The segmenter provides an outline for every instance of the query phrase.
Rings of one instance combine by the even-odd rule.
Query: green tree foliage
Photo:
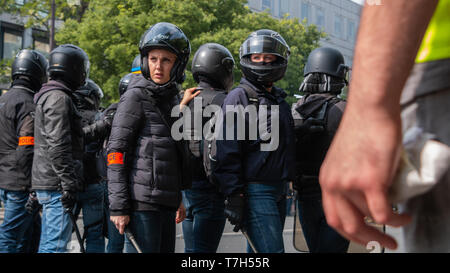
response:
[[[80,22],[72,19],[67,20],[64,26],[57,34],[56,39],[59,44],[70,43],[78,45],[88,53],[91,63],[91,78],[101,86],[106,96],[106,101],[110,102],[119,100],[117,89],[120,78],[130,72],[131,64],[135,56],[139,53],[138,46],[141,35],[153,24],[160,22],[169,22],[175,24],[183,30],[190,40],[192,48],[191,60],[199,46],[208,42],[215,42],[226,46],[234,56],[237,65],[235,71],[235,84],[239,82],[241,75],[239,68],[239,47],[251,32],[259,29],[266,28],[278,31],[285,39],[291,48],[291,56],[286,77],[276,84],[292,96],[297,90],[302,78],[304,62],[310,51],[317,47],[319,39],[325,36],[314,26],[306,26],[294,19],[275,19],[267,13],[253,13],[245,5],[247,1],[242,0],[121,0],[92,0],[88,9]],[[184,87],[193,87],[195,83],[191,76],[189,63],[187,77]]]
[[[34,27],[44,27],[48,32],[50,28],[51,8],[51,0],[27,1],[23,1],[23,4],[17,4],[22,1],[10,0],[1,0],[1,7],[0,12],[6,12],[19,15],[28,19],[25,25],[25,28]],[[77,20],[79,22],[82,18],[89,5],[90,0],[55,0],[55,16],[57,20],[65,21],[69,18]]]
[[[0,13],[4,12],[26,18],[24,27],[27,28],[33,27],[34,28],[43,28],[48,33],[50,30],[51,8],[51,0],[27,1],[23,1],[23,4],[18,4],[22,1],[11,0],[0,0]],[[65,21],[70,18],[78,22],[80,22],[89,5],[90,0],[55,0],[55,19],[61,21]],[[0,65],[0,82],[5,83],[10,82],[10,66],[13,60],[1,60]]]

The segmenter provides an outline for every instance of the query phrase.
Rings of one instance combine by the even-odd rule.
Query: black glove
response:
[[[25,207],[26,211],[30,214],[34,214],[35,211],[39,210],[41,206],[39,203],[35,192],[33,191],[34,192],[30,192],[29,197],[25,205]]]
[[[310,117],[303,122],[303,124],[295,128],[296,133],[299,134],[317,133],[322,132],[325,130],[325,121]]]
[[[109,129],[112,125],[115,114],[115,112],[111,112],[107,114],[103,117],[102,121],[103,120],[109,127]]]
[[[231,224],[235,226],[234,229],[235,232],[239,231],[242,227],[244,215],[245,205],[245,197],[241,194],[234,194],[230,196],[225,200],[225,208],[224,213],[226,217],[230,222]]]
[[[68,191],[63,191],[62,198],[61,196],[61,200],[63,207],[67,210],[72,210],[76,202],[76,196],[74,192]]]
[[[86,140],[89,141],[96,141],[100,139],[102,139],[108,135],[111,130],[111,128],[114,116],[114,112],[106,115],[101,119],[96,121],[95,123],[88,125],[83,128],[83,132]]]

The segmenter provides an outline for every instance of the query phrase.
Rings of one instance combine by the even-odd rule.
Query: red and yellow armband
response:
[[[19,137],[19,141],[18,145],[21,146],[34,146],[34,137],[26,136],[24,137]]]
[[[124,163],[124,154],[122,153],[109,153],[107,157],[107,162],[108,166],[114,164],[118,164],[123,165]]]

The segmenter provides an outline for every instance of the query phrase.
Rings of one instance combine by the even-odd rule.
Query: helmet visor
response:
[[[251,54],[256,54],[261,53],[272,54],[283,58],[286,60],[288,60],[290,52],[289,47],[278,40],[272,37],[268,36],[256,36],[246,40],[243,44],[241,48],[240,57],[242,58],[247,56]]]

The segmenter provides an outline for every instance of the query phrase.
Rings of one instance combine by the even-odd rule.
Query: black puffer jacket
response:
[[[33,131],[34,125],[33,113],[35,108],[33,101],[34,91],[24,86],[13,86],[7,93],[0,97],[0,130],[1,134],[0,141],[0,189],[16,191],[27,191],[31,186],[31,171],[33,156],[34,135]]]
[[[165,98],[155,95],[151,82],[141,76],[135,78],[131,81],[126,93],[121,98],[114,119],[108,145],[108,186],[111,215],[129,215],[131,210],[152,210],[164,207],[176,210],[181,202],[181,190],[190,187],[191,179],[182,171],[190,169],[185,159],[188,155],[187,144],[183,141],[177,142],[172,138],[170,128],[176,119],[170,117],[171,110],[179,104],[179,97],[174,94],[173,90],[162,91],[162,94],[173,93]],[[156,109],[157,106],[165,117],[166,123]]]
[[[38,190],[57,190],[80,191],[83,189],[83,168],[82,164],[83,150],[83,135],[81,123],[81,118],[72,100],[71,95],[72,90],[60,82],[54,81],[50,81],[46,84],[44,84],[39,93],[35,95],[36,108],[35,115],[35,147],[32,172],[32,188]]]

